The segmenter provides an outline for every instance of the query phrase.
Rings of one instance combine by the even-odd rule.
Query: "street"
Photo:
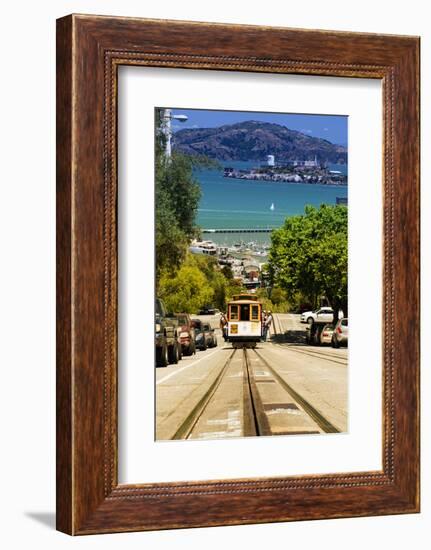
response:
[[[347,374],[348,352],[346,348],[334,349],[329,346],[311,346],[305,344],[305,326],[299,322],[299,314],[274,314],[274,320],[267,342],[259,343],[255,350],[234,349],[230,343],[224,342],[218,325],[219,316],[200,316],[216,328],[218,346],[182,359],[178,364],[156,369],[156,440],[187,439],[208,439],[255,436],[335,433],[347,431]]]

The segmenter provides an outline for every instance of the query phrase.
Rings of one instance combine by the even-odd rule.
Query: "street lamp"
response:
[[[171,136],[172,138],[171,122],[173,119],[182,122],[186,122],[189,118],[185,115],[173,115],[171,109],[165,109],[162,116],[163,124],[163,130],[165,134],[166,142],[165,150],[166,158],[170,159],[172,151],[171,150]]]

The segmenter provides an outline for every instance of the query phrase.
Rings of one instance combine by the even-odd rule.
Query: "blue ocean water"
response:
[[[198,225],[205,229],[238,228],[272,228],[281,226],[286,217],[303,213],[306,205],[320,206],[322,204],[336,204],[336,197],[347,197],[348,190],[347,186],[336,186],[264,182],[224,178],[222,170],[197,170],[194,177],[199,181],[202,194],[198,212]],[[235,234],[231,235],[221,234],[204,235],[209,238],[219,244],[230,244],[239,240],[253,240],[259,242],[269,242],[269,234]],[[240,169],[250,168],[256,166],[256,161],[242,162],[238,161],[230,161],[224,165]],[[347,169],[346,165],[334,165],[329,168],[346,173]],[[274,209],[270,208],[273,203]]]

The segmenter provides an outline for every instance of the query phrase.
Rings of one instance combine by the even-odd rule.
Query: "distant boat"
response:
[[[274,211],[275,207],[273,202],[270,207],[270,210],[273,211]]]
[[[194,254],[201,254],[213,256],[217,254],[217,246],[211,241],[200,241],[194,240],[189,247],[189,251]]]

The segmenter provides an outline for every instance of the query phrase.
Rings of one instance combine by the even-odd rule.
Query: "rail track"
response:
[[[273,325],[275,334],[284,334],[280,319],[279,319],[278,315],[274,314],[273,317]],[[278,325],[278,329],[277,327]]]
[[[316,350],[312,350],[308,348],[302,349],[298,346],[293,345],[289,346],[278,346],[284,349],[297,353],[301,354],[306,355],[334,363],[344,366],[347,366],[348,362],[347,358],[343,358],[341,355],[331,354],[323,352]]]
[[[301,434],[338,433],[339,429],[319,412],[312,404],[293,388],[285,378],[278,374],[277,369],[262,354],[259,349],[233,349],[209,388],[183,420],[174,434],[173,439],[213,439],[217,438]]]

